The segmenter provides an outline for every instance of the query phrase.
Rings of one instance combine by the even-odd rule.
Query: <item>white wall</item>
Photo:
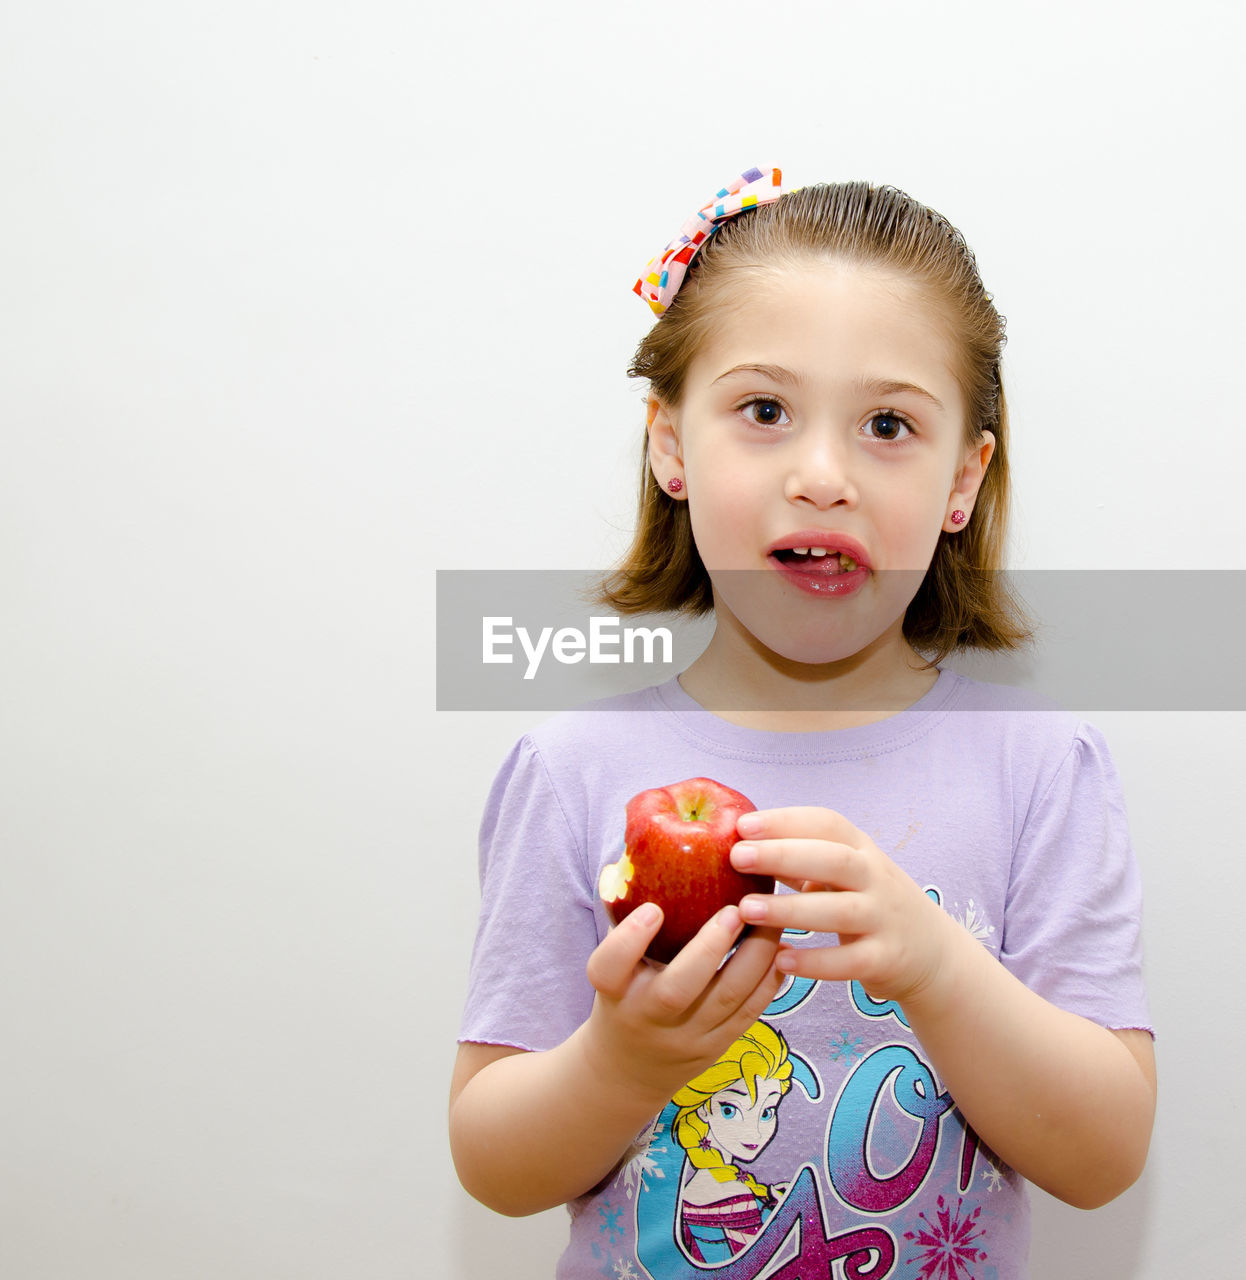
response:
[[[474,833],[485,788],[523,718],[434,712],[431,608],[436,568],[601,566],[621,548],[629,516],[640,400],[622,372],[648,317],[629,284],[692,208],[745,165],[780,163],[793,183],[858,176],[902,185],[961,224],[1011,325],[1008,358],[1019,490],[1017,562],[1030,567],[1246,569],[1240,542],[1242,296],[1240,5],[950,3],[478,4],[435,12],[398,2],[45,0],[0,17],[0,495],[2,778],[0,793],[0,1275],[18,1280],[288,1280],[549,1277],[562,1233],[561,1212],[517,1222],[493,1217],[458,1191],[444,1141],[445,1096],[476,903]],[[1148,1174],[1123,1200],[1093,1216],[1039,1204],[1035,1276],[1219,1274],[1245,1243],[1236,1171],[1246,1129],[1234,1082],[1244,1052],[1235,915],[1246,887],[1236,816],[1243,715],[1116,713],[1100,718],[1120,759],[1148,890],[1149,973],[1161,1036],[1162,1107]],[[1237,662],[1238,636],[1201,635],[1194,620],[1182,662]]]

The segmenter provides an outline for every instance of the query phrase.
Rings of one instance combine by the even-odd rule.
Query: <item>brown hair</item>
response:
[[[858,182],[804,187],[722,224],[696,257],[678,295],[639,345],[628,373],[648,380],[652,393],[669,408],[681,404],[687,370],[722,308],[727,285],[748,286],[748,277],[773,267],[798,268],[812,259],[831,257],[904,275],[926,293],[942,315],[960,361],[953,370],[966,407],[966,443],[978,442],[985,430],[994,433],[995,447],[968,524],[955,534],[941,533],[930,567],[904,617],[903,637],[935,664],[957,649],[1011,650],[1030,638],[1030,623],[1001,575],[1010,495],[1006,406],[998,365],[1005,341],[1004,322],[982,284],[975,259],[963,236],[941,215],[894,188]],[[667,496],[650,472],[646,439],[643,443],[638,527],[630,550],[601,586],[599,600],[623,613],[672,611],[700,615],[713,609],[710,578],[695,547],[687,504]]]

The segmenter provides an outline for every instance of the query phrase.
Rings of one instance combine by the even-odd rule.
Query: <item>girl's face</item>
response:
[[[732,1162],[748,1162],[754,1160],[771,1140],[777,1128],[777,1108],[782,1095],[781,1085],[777,1080],[760,1078],[755,1081],[757,1091],[755,1099],[750,1099],[746,1084],[741,1082],[718,1092],[699,1110],[709,1127],[709,1140],[715,1148]]]
[[[963,404],[939,314],[909,280],[828,259],[797,270],[771,270],[723,315],[688,370],[683,401],[673,410],[651,401],[650,459],[660,484],[677,473],[684,482],[695,542],[713,584],[719,626],[738,629],[780,657],[799,663],[832,663],[880,646],[909,653],[901,634],[903,615],[929,566],[941,529],[953,530],[952,511],[970,511],[994,442],[988,433],[977,445],[966,446]]]

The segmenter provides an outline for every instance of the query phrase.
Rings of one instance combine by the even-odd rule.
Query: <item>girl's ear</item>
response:
[[[955,531],[964,524],[965,520],[971,512],[995,447],[995,438],[992,432],[983,431],[980,438],[970,449],[949,493],[943,526],[946,531]],[[959,518],[953,519],[954,514]]]
[[[648,453],[650,468],[659,486],[672,497],[681,498],[685,496],[683,458],[676,415],[652,393],[647,402]]]

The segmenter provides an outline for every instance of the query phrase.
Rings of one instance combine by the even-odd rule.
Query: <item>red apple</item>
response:
[[[738,903],[748,892],[772,893],[774,878],[740,873],[731,866],[728,853],[737,841],[736,820],[756,807],[745,795],[708,778],[700,777],[638,793],[626,806],[625,850],[619,861],[604,866],[599,879],[598,892],[612,920],[617,924],[639,905],[652,901],[664,910],[663,924],[645,953],[652,959],[668,963],[714,914],[724,906]]]

